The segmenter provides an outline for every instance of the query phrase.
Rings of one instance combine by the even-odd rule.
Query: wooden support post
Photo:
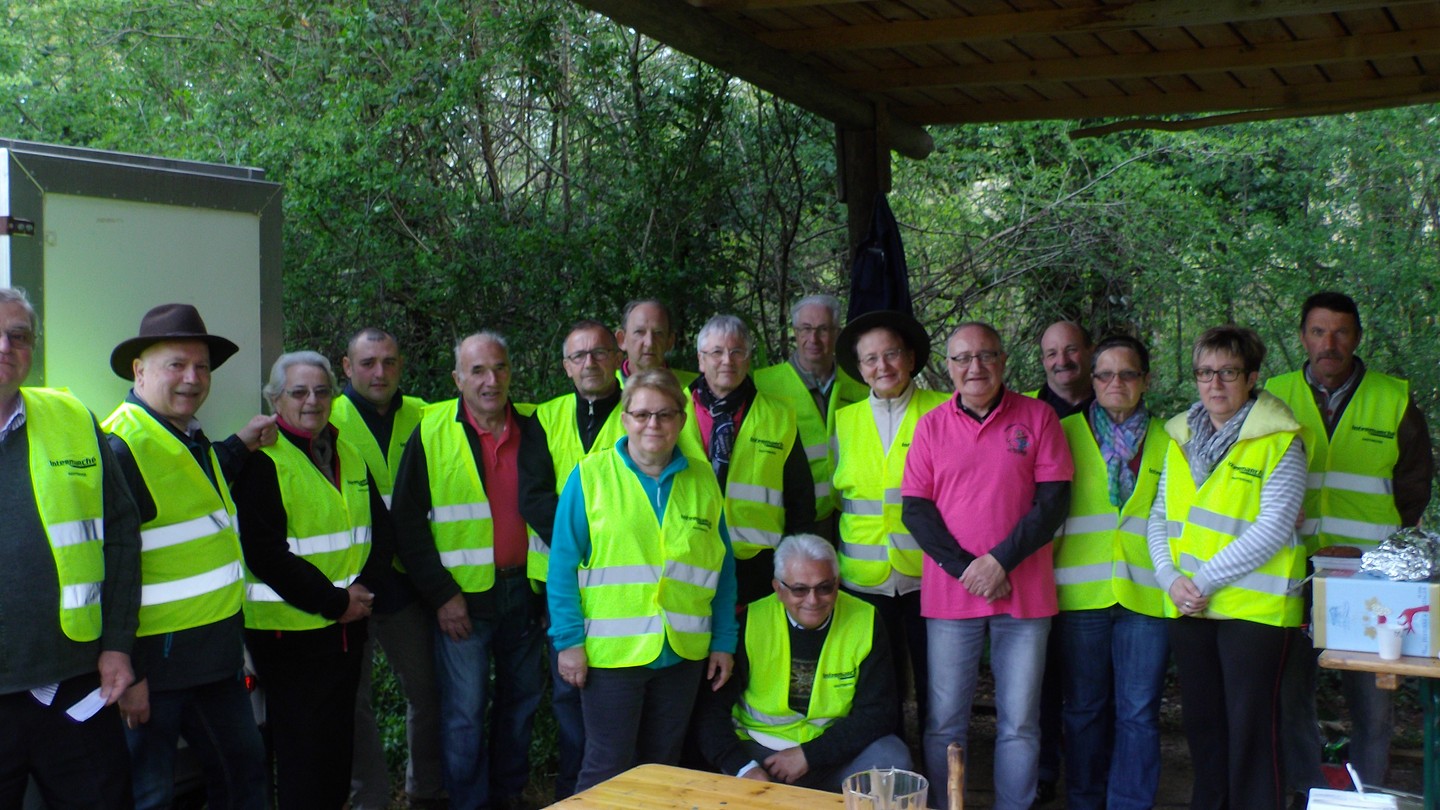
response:
[[[866,235],[871,221],[876,195],[890,192],[892,179],[888,135],[888,116],[883,105],[877,105],[875,118],[877,127],[866,130],[847,129],[837,125],[836,136],[837,174],[839,198],[847,207],[848,245],[847,257],[853,257],[855,250]]]

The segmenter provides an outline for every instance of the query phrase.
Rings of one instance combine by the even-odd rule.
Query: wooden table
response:
[[[1382,660],[1377,654],[1327,649],[1320,655],[1319,665],[1331,669],[1376,672],[1377,687],[1394,691],[1398,686],[1400,676],[1420,677],[1420,699],[1423,711],[1423,731],[1424,805],[1427,810],[1440,810],[1440,757],[1436,757],[1440,744],[1440,689],[1435,679],[1440,679],[1440,659],[1404,656],[1396,660]]]
[[[779,808],[801,808],[823,810],[844,807],[843,795],[775,783],[769,783],[663,765],[641,765],[553,805],[557,808],[608,810],[661,810],[668,808],[682,810],[775,810]]]

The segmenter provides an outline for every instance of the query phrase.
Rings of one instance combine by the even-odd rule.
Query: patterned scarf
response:
[[[699,406],[705,408],[712,419],[712,433],[709,445],[711,464],[723,492],[726,485],[728,470],[738,429],[738,416],[745,405],[753,401],[756,391],[753,381],[748,375],[736,389],[723,398],[716,397],[703,375],[691,385]]]
[[[1187,413],[1187,423],[1191,431],[1191,439],[1184,447],[1191,469],[1192,477],[1197,488],[1203,485],[1215,467],[1229,451],[1237,439],[1241,428],[1257,399],[1253,396],[1219,429],[1215,428],[1202,402],[1196,402]]]
[[[1134,491],[1136,476],[1130,465],[1143,446],[1149,422],[1148,412],[1142,400],[1134,413],[1117,425],[1105,409],[1095,402],[1090,405],[1090,418],[1092,429],[1107,467],[1110,501],[1113,506],[1122,507]]]

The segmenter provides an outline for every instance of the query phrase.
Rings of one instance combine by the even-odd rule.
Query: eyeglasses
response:
[[[627,411],[626,415],[643,425],[651,423],[652,419],[663,425],[668,424],[675,420],[681,412],[675,409],[665,409],[657,411]]]
[[[34,332],[28,329],[9,329],[0,332],[9,342],[12,348],[21,349],[26,349],[33,348],[36,338]]]
[[[812,591],[818,596],[822,597],[829,596],[835,593],[838,586],[836,582],[832,580],[813,585],[793,585],[782,580],[778,580],[794,596],[802,599],[808,596]]]
[[[1144,377],[1144,373],[1131,370],[1126,370],[1118,372],[1110,371],[1095,372],[1092,376],[1094,380],[1107,385],[1118,377],[1121,382],[1127,384],[1132,384]]]
[[[968,352],[950,356],[949,360],[955,363],[962,368],[970,366],[973,361],[977,360],[984,366],[989,366],[995,364],[1003,354],[999,351],[987,350],[971,353]]]
[[[713,362],[720,362],[728,358],[733,362],[746,359],[750,353],[750,349],[738,348],[726,350],[727,349],[716,349],[699,353]]]
[[[583,364],[587,357],[598,363],[604,363],[617,353],[615,350],[604,348],[595,348],[595,349],[576,351],[563,357],[567,361],[576,364]]]
[[[1224,382],[1232,382],[1240,378],[1246,372],[1242,369],[1230,367],[1220,369],[1202,368],[1197,368],[1193,370],[1194,377],[1197,382],[1210,382],[1217,376]]]
[[[285,391],[286,396],[298,402],[302,402],[308,399],[313,395],[316,399],[322,401],[330,399],[334,396],[334,390],[329,387],[318,387],[314,388],[294,388]]]
[[[882,360],[887,364],[896,364],[904,354],[905,350],[897,349],[892,349],[877,355],[869,355],[859,360],[859,366],[866,368],[873,368],[878,366]]]
[[[795,327],[795,331],[798,336],[807,337],[814,335],[822,335],[829,334],[836,331],[836,327],[832,325],[818,325],[802,324]]]

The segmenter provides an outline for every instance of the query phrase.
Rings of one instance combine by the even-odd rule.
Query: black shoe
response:
[[[1052,802],[1056,797],[1057,793],[1055,780],[1040,779],[1037,783],[1035,799],[1031,808],[1039,808]]]

